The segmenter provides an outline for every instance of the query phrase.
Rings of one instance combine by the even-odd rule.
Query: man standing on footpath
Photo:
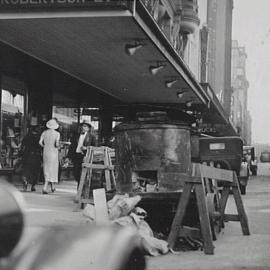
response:
[[[80,134],[77,134],[72,140],[68,153],[67,158],[71,160],[72,161],[74,166],[73,171],[74,176],[76,181],[77,181],[77,190],[79,187],[80,179],[81,175],[82,167],[83,160],[88,146],[96,146],[96,139],[94,135],[92,134],[92,130],[93,128],[90,123],[89,123],[85,121],[84,122],[80,124]]]

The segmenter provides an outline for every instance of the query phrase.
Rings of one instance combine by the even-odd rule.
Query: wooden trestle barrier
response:
[[[195,193],[199,215],[201,232],[203,239],[204,254],[214,254],[213,237],[210,224],[209,211],[206,200],[206,192],[207,188],[205,184],[209,179],[215,179],[218,183],[221,193],[219,202],[220,204],[220,219],[223,221],[239,221],[241,225],[243,235],[248,235],[250,234],[247,217],[245,211],[240,193],[238,181],[236,173],[232,171],[214,168],[200,164],[193,164],[193,172],[191,178],[185,181],[183,189],[172,225],[168,239],[169,246],[173,250],[176,240],[182,229],[182,223],[192,190]],[[225,210],[230,191],[232,191],[238,214],[225,214]]]
[[[114,165],[112,165],[112,158],[114,155],[114,150],[108,147],[103,146],[99,147],[90,146],[88,148],[82,164],[82,171],[81,175],[80,182],[77,194],[78,206],[80,206],[85,203],[91,203],[90,195],[90,191],[92,179],[93,169],[101,170],[104,171],[106,184],[106,191],[110,191],[116,185],[115,180],[114,169]],[[100,154],[99,158],[95,158],[95,154]],[[102,162],[104,164],[98,164]]]

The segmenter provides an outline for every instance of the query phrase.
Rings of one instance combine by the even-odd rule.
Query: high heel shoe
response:
[[[42,194],[48,194],[48,192],[44,190],[42,190]]]
[[[55,192],[56,190],[55,186],[54,188],[51,182],[50,184],[51,188],[51,192]]]

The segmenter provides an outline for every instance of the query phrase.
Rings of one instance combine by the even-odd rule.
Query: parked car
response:
[[[248,169],[248,165],[243,163],[243,142],[241,138],[233,136],[231,137],[215,137],[199,138],[199,148],[200,162],[213,163],[215,167],[219,167],[219,168],[231,170],[235,171],[238,177],[241,194],[245,194],[249,176]]]
[[[266,163],[270,162],[270,152],[268,151],[263,151],[262,153],[261,151],[260,160],[262,163]]]
[[[124,269],[141,270],[145,269],[146,264],[141,245],[141,241],[131,228],[122,228],[113,226],[99,227],[90,225],[70,228],[57,227],[37,233],[28,244],[20,245],[24,226],[24,218],[21,205],[22,198],[19,192],[7,184],[0,183],[0,270],[20,270],[24,269],[31,270],[43,270],[47,269],[60,270],[67,270],[71,269],[82,270],[122,270]]]

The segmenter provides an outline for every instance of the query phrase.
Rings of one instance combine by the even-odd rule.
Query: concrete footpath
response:
[[[225,224],[225,228],[218,236],[218,240],[214,242],[215,250],[215,255],[206,255],[201,251],[194,251],[180,252],[177,254],[169,254],[157,257],[147,257],[147,270],[162,270],[185,269],[270,269],[270,177],[262,176],[252,177],[249,182],[246,195],[242,197],[248,217],[251,234],[250,236],[243,236],[239,222],[230,222]],[[51,228],[56,225],[65,226],[77,226],[90,225],[88,220],[83,216],[81,211],[77,212],[74,211],[76,205],[73,201],[76,193],[76,184],[73,182],[63,182],[57,186],[57,192],[47,195],[41,195],[41,186],[38,187],[38,191],[34,193],[30,192],[22,192],[26,202],[25,214],[26,228],[22,243],[32,235],[32,231]],[[233,213],[237,212],[230,197],[228,208],[226,212]]]
[[[26,227],[43,227],[43,228],[55,226],[73,226],[82,225],[86,223],[87,219],[83,216],[81,211],[75,211],[76,205],[74,202],[76,191],[77,184],[72,181],[66,181],[56,185],[56,192],[52,193],[49,190],[49,194],[41,194],[42,186],[38,184],[36,192],[22,192],[26,202],[25,213],[25,217]]]

